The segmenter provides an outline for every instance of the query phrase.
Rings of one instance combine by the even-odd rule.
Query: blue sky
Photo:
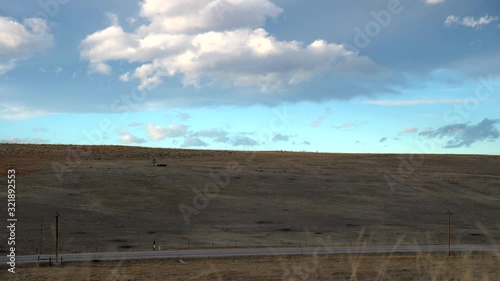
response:
[[[361,153],[447,153],[500,154],[500,1],[435,0],[372,0],[368,1],[260,0],[120,0],[97,1],[55,0],[30,1],[22,0],[0,2],[0,143],[107,144],[176,148],[315,151]]]

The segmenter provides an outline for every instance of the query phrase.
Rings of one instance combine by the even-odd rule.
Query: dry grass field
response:
[[[500,156],[420,155],[412,157],[414,165],[401,165],[411,157],[407,155],[367,155],[267,152],[250,153],[246,152],[157,149],[113,146],[86,147],[42,145],[0,145],[0,174],[5,175],[8,168],[17,168],[17,215],[20,221],[17,237],[23,255],[40,252],[40,224],[43,215],[43,253],[54,252],[55,210],[60,212],[61,252],[150,250],[154,241],[162,249],[196,248],[317,245],[322,240],[337,246],[347,246],[361,242],[370,245],[393,245],[399,237],[405,236],[403,243],[434,244],[445,244],[447,240],[447,209],[452,209],[453,242],[466,244],[487,243],[500,240]],[[212,187],[208,198],[193,203],[193,198],[199,198],[197,190],[203,193],[207,183]],[[186,223],[179,209],[180,204],[195,211]],[[213,174],[227,184],[215,189]],[[387,176],[402,183],[391,187],[387,182]],[[169,166],[165,167],[152,166],[152,158]],[[227,172],[230,164],[230,177],[219,176]],[[7,193],[1,193],[0,200],[4,201]],[[6,245],[3,236],[0,245]]]
[[[453,243],[468,244],[497,243],[500,239],[500,156],[428,155],[368,155],[274,152],[248,152],[159,149],[111,146],[86,147],[42,145],[6,145],[0,145],[0,174],[6,178],[7,169],[16,168],[17,212],[18,222],[17,239],[21,254],[34,254],[40,252],[40,229],[42,216],[43,253],[54,253],[55,211],[60,213],[61,252],[151,250],[153,240],[160,249],[228,247],[303,246],[324,245],[325,241],[333,246],[368,245],[392,245],[401,237],[403,244],[445,244],[447,240],[447,209],[452,210]],[[20,268],[17,280],[191,280],[280,280],[287,271],[314,265],[314,269],[300,277],[287,277],[286,280],[496,280],[477,274],[498,272],[499,258],[477,253],[475,256],[461,255],[447,259],[442,255],[399,256],[358,256],[357,260],[347,256],[309,258],[303,257],[191,260],[183,264],[171,261],[83,264],[69,265],[63,268]],[[192,212],[188,225],[179,209],[180,204]],[[159,167],[152,164],[152,158],[168,167]],[[1,237],[1,250],[5,251],[6,237]],[[431,274],[455,277],[447,279],[438,278]],[[114,278],[112,274],[121,274],[130,278]],[[6,194],[1,193],[0,200],[5,202]],[[204,192],[208,183],[209,193]],[[357,279],[350,279],[353,273]]]
[[[62,267],[49,267],[23,266],[18,269],[18,274],[9,276],[9,280],[37,281],[41,280],[66,281],[111,281],[190,280],[197,281],[210,280],[214,281],[233,280],[263,281],[272,280],[285,280],[289,281],[310,280],[328,280],[332,281],[355,280],[361,281],[386,280],[447,280],[496,281],[500,279],[499,257],[491,254],[471,254],[457,255],[449,258],[442,255],[432,255],[428,254],[410,255],[404,255],[387,256],[369,255],[346,255],[307,257],[271,257],[253,258],[201,259],[185,260],[182,264],[175,260],[164,260],[121,262],[109,262],[69,264]]]

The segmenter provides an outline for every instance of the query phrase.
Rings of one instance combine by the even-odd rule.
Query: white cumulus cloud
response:
[[[146,0],[142,2],[140,16],[151,21],[150,25],[141,27],[141,31],[146,33],[153,32],[160,30],[167,33],[185,33],[209,31],[219,31],[233,29],[263,26],[267,18],[275,18],[284,11],[268,0],[172,0],[168,1],[160,0]]]
[[[498,21],[500,17],[495,17],[487,15],[482,17],[477,18],[469,16],[465,17],[462,18],[454,15],[449,15],[445,21],[445,25],[447,26],[458,25],[469,27],[476,29],[480,29],[484,26]]]
[[[7,103],[0,103],[0,120],[4,119],[5,120],[25,120],[46,115],[50,115],[51,113],[46,111],[17,104]]]
[[[424,2],[428,5],[433,5],[440,4],[446,1],[444,0],[424,0]]]
[[[142,0],[139,16],[144,20],[145,24],[130,32],[124,30],[116,20],[108,27],[89,35],[81,42],[80,53],[82,58],[89,61],[91,71],[107,74],[111,72],[110,61],[123,61],[139,65],[132,73],[125,73],[120,76],[122,81],[139,80],[139,89],[148,89],[158,86],[166,79],[173,77],[179,77],[185,86],[201,87],[216,84],[244,87],[257,87],[264,91],[281,88],[285,86],[300,83],[325,73],[348,72],[371,73],[379,69],[371,60],[348,50],[342,45],[319,40],[309,43],[279,40],[263,28],[267,20],[276,18],[282,13],[281,9],[267,0]]]
[[[51,47],[53,44],[53,36],[50,32],[50,29],[46,20],[38,18],[28,18],[21,22],[15,20],[7,17],[0,16],[0,75],[7,73],[15,68],[17,61],[26,59],[38,52]]]
[[[121,132],[117,132],[117,134],[121,136],[120,142],[123,144],[142,144],[146,142],[146,140],[142,138],[140,138],[132,134],[127,130],[125,130]]]
[[[183,125],[177,124],[172,124],[167,128],[160,126],[161,125],[148,124],[146,127],[149,139],[153,141],[160,141],[165,139],[166,138],[173,138],[185,136],[187,133],[187,127]]]

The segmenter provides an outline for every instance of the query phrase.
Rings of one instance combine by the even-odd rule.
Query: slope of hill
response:
[[[426,155],[381,155],[263,152],[207,151],[105,146],[88,147],[45,145],[5,145],[0,145],[0,172],[7,182],[6,170],[16,168],[17,212],[19,223],[17,238],[22,254],[39,253],[42,235],[43,252],[54,252],[55,221],[53,217],[56,210],[60,213],[61,252],[108,251],[151,249],[154,243],[160,249],[228,247],[287,246],[322,244],[347,245],[359,243],[391,245],[404,236],[403,243],[444,244],[447,240],[447,209],[453,210],[452,225],[454,241],[461,244],[487,243],[500,240],[500,156]],[[152,158],[168,167],[152,166]],[[5,202],[7,194],[2,192],[0,199]]]

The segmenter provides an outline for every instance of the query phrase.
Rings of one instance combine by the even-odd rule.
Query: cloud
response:
[[[209,145],[200,139],[198,138],[185,138],[184,141],[183,147],[205,147]]]
[[[190,119],[192,117],[187,113],[183,112],[179,112],[177,115],[178,118],[182,121],[186,121]]]
[[[153,141],[160,141],[165,139],[166,138],[173,138],[185,136],[187,132],[187,127],[183,125],[175,124],[169,125],[169,127],[165,128],[159,125],[149,124],[146,127],[149,139]]]
[[[280,134],[276,134],[273,138],[272,141],[275,142],[288,142],[290,138],[290,136]]]
[[[144,0],[141,5],[140,16],[151,21],[150,26],[142,26],[143,31],[160,30],[170,33],[186,33],[210,31],[221,31],[231,29],[238,29],[248,27],[256,27],[263,26],[268,18],[275,18],[284,11],[268,0],[253,0],[241,1],[225,0],[221,1],[205,0],[174,0],[170,1],[156,0]]]
[[[123,74],[119,77],[119,80],[125,82],[129,82],[131,80],[130,73],[128,72]]]
[[[292,142],[292,145],[307,145],[308,146],[312,144],[308,141],[305,141],[300,143]]]
[[[440,4],[445,2],[445,0],[422,0],[428,5],[433,5]]]
[[[239,136],[231,140],[231,144],[234,146],[256,146],[259,144],[253,138]]]
[[[309,44],[297,41],[281,41],[262,28],[268,19],[274,19],[283,11],[269,0],[228,1],[202,0],[173,0],[169,1],[151,0],[143,0],[140,5],[140,16],[145,23],[131,32],[125,32],[116,19],[109,27],[89,35],[80,43],[80,56],[89,62],[91,71],[106,74],[111,72],[110,62],[123,61],[139,66],[130,74],[126,73],[120,77],[123,82],[133,78],[139,80],[139,89],[150,89],[158,86],[166,79],[173,77],[180,78],[185,86],[201,87],[214,85],[244,87],[256,87],[264,91],[269,91],[300,83],[327,73],[355,73],[370,74],[378,72],[378,68],[373,61],[346,49],[343,45],[317,40]]]
[[[400,135],[407,134],[414,134],[418,132],[418,128],[416,127],[408,127],[410,128],[405,128],[401,133],[400,131]]]
[[[119,23],[119,19],[117,15],[113,13],[106,12],[105,15],[112,26],[113,25],[118,25]]]
[[[231,139],[229,136],[230,134],[226,130],[220,129],[210,129],[206,130],[202,130],[197,132],[190,133],[189,137],[194,138],[208,138],[213,139],[214,142],[219,143],[229,143]]]
[[[467,102],[467,99],[424,99],[420,100],[374,100],[366,101],[363,103],[368,104],[382,106],[405,106],[422,105],[445,104],[462,104]],[[490,100],[488,99],[474,99],[474,101],[482,102]]]
[[[89,72],[98,74],[107,75],[111,74],[112,70],[111,66],[107,65],[109,64],[102,63],[98,63],[96,64],[92,64],[90,67]],[[122,78],[121,76],[120,79]]]
[[[16,60],[13,59],[3,62],[0,61],[0,75],[2,75],[12,70],[16,67]]]
[[[230,138],[226,136],[221,136],[216,138],[215,137],[214,142],[219,143],[228,143],[230,140]]]
[[[329,110],[326,110],[326,112],[319,116],[317,120],[311,123],[311,127],[315,127],[314,128],[318,127],[325,121],[332,116],[332,115]]]
[[[481,47],[483,44],[484,43],[483,40],[478,39],[473,41],[469,44],[472,46],[477,47]]]
[[[14,69],[16,65],[17,61],[27,59],[36,53],[52,47],[53,43],[53,36],[50,32],[50,29],[47,21],[39,18],[29,18],[19,22],[11,18],[0,16],[0,76]]]
[[[336,126],[331,126],[331,128],[336,129],[343,129],[357,127],[367,124],[369,122],[363,122],[359,123],[347,123]]]
[[[9,120],[25,120],[37,117],[49,115],[52,113],[46,111],[20,105],[16,104],[12,104],[0,103],[0,119]]]
[[[387,137],[384,137],[380,139],[379,141],[380,143],[384,143],[389,139]]]
[[[468,147],[477,142],[490,140],[493,141],[500,138],[500,133],[496,126],[496,124],[500,123],[500,119],[485,119],[476,125],[470,125],[467,123],[460,123],[449,125],[436,129],[428,129],[420,133],[419,135],[429,138],[451,138],[443,148],[451,148]]]
[[[228,135],[228,132],[224,130],[220,129],[212,129],[210,130],[203,130],[192,134],[193,137],[200,137],[215,138],[224,137]]]
[[[487,15],[482,17],[477,18],[471,17],[470,16],[461,18],[457,16],[453,15],[449,15],[445,21],[445,26],[449,26],[458,25],[469,27],[476,29],[482,29],[484,25],[485,26],[498,21],[500,17],[495,17]]]
[[[36,138],[17,138],[11,137],[13,138],[4,139],[0,139],[0,143],[19,144],[45,144],[50,142],[50,141],[46,139]]]
[[[118,132],[117,134],[122,136],[121,137],[120,142],[123,144],[142,144],[148,141],[142,138],[139,138],[130,133],[130,132],[126,130],[122,132]]]

